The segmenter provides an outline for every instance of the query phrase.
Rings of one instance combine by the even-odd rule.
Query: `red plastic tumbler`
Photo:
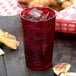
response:
[[[56,18],[55,12],[54,10],[50,8],[40,7],[34,7],[32,8],[28,8],[23,10],[20,15],[21,17],[22,24],[23,34],[24,38],[23,36],[24,44],[25,58],[27,67],[33,70],[43,70],[49,68],[52,64],[53,48],[54,42],[55,26],[55,16]],[[32,10],[34,9],[34,11],[30,11]]]

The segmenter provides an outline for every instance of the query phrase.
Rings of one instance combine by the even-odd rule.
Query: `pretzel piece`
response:
[[[19,41],[17,41],[15,36],[8,33],[9,32],[3,32],[0,28],[0,43],[2,43],[8,47],[10,47],[12,49],[17,49],[18,44],[19,46]]]

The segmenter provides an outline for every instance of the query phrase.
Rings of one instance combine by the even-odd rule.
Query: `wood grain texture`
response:
[[[76,34],[67,34],[63,33],[65,34],[61,33],[56,33],[55,43],[53,57],[53,65],[55,65],[59,63],[70,63],[71,65],[70,71],[75,72],[76,72],[76,65],[75,67],[76,63]]]
[[[24,54],[24,50],[23,37],[21,23],[20,18],[17,16],[3,16],[5,17],[0,16],[0,28],[16,36],[19,41],[20,41],[20,45],[18,49],[16,50],[12,50],[4,46],[3,47],[4,50],[6,54],[2,57],[1,55],[0,60],[0,76],[54,76],[54,74],[52,70],[52,67],[57,64],[60,63],[64,62],[69,63],[73,66],[71,68],[70,71],[76,72],[76,34],[75,36],[73,35],[69,36],[57,33],[56,34],[54,45],[53,58],[52,66],[49,68],[45,70],[41,71],[35,71],[27,68],[26,66]]]
[[[3,56],[0,56],[0,76],[6,76],[6,71],[4,65]]]
[[[6,53],[4,57],[5,62],[8,75],[9,76],[27,76],[27,71],[28,71],[26,67],[25,68],[24,57],[24,49],[23,45],[22,32],[20,21],[20,18],[17,16],[12,16],[10,17],[2,17],[0,18],[1,20],[1,24],[0,28],[3,29],[3,30],[8,32],[16,36],[19,41],[20,41],[20,45],[18,49],[16,50],[12,50],[4,46],[3,48]]]
[[[29,68],[29,74],[28,72],[29,76],[54,76],[54,74],[52,70],[52,67],[49,68],[45,70],[40,71],[30,70]]]

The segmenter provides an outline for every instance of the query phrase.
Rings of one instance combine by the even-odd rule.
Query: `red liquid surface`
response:
[[[30,21],[26,19],[21,18],[22,21],[22,25],[24,37],[24,41],[25,55],[26,63],[27,67],[28,67],[34,70],[43,70],[49,68],[52,64],[53,49],[54,39],[55,24],[55,17],[46,21],[38,21],[36,22]],[[51,12],[51,10],[46,8],[37,8],[39,9],[43,11],[49,12],[47,11]],[[32,10],[30,9],[28,10],[27,8],[26,11],[22,11],[25,12],[29,12],[27,11]],[[56,13],[52,12],[53,15],[56,15],[54,14]]]

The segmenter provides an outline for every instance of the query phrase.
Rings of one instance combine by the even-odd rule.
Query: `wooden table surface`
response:
[[[4,56],[0,56],[0,76],[54,76],[54,73],[52,71],[52,67],[51,67],[46,70],[42,71],[36,71],[28,69],[25,64],[24,53],[24,48],[23,43],[22,32],[21,21],[19,17],[17,16],[0,16],[0,28],[3,29],[3,30],[8,32],[16,36],[19,41],[20,41],[20,45],[18,49],[15,51],[8,48],[4,46],[2,47],[6,54]],[[73,35],[70,37],[68,37],[62,34],[56,33],[56,35],[54,45],[53,57],[53,61],[52,65],[53,64],[52,66],[53,66],[59,63],[64,62],[70,63],[72,66],[70,70],[71,71],[76,72],[76,35],[73,36]]]

